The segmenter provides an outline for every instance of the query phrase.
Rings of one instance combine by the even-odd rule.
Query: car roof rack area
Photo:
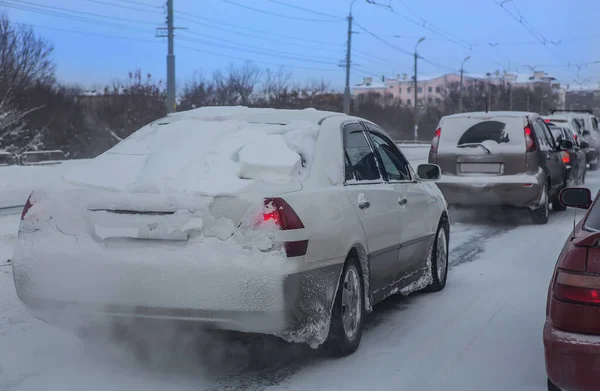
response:
[[[593,115],[593,111],[589,109],[567,109],[554,109],[549,112],[552,114],[563,112],[564,113],[570,112],[583,113],[587,113]]]

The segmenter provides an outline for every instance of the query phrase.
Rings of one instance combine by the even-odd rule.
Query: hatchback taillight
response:
[[[596,275],[568,272],[559,269],[554,289],[553,298],[559,301],[592,305],[600,305],[600,275]]]
[[[532,130],[530,126],[529,125],[524,127],[524,133],[526,144],[526,150],[527,152],[531,152],[536,151],[536,147],[534,139],[534,135]]]
[[[31,195],[30,195],[27,200],[22,211],[21,218],[23,221],[28,211],[30,210],[33,205],[32,201],[31,200]]]
[[[569,164],[570,162],[570,154],[568,152],[564,151],[561,152],[562,160],[565,164]]]
[[[438,146],[441,135],[441,129],[439,126],[436,130],[434,138],[432,140],[430,151],[432,153],[437,153]]]

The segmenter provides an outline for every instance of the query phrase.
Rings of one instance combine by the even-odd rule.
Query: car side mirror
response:
[[[562,190],[559,195],[559,199],[560,203],[564,206],[582,209],[588,209],[592,203],[591,192],[588,188],[574,187],[569,187]]]
[[[569,150],[573,148],[573,144],[570,140],[566,140],[562,139],[559,142],[559,146],[561,150]]]
[[[583,130],[582,135],[584,136],[588,136],[590,135],[590,131],[586,130]]]
[[[441,178],[441,170],[439,166],[435,164],[422,164],[417,167],[417,175],[419,179],[426,181],[433,181],[437,180]]]
[[[589,144],[585,141],[580,141],[579,145],[580,147],[580,148],[584,149],[589,147]]]

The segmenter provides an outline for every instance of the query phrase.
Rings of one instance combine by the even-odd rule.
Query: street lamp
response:
[[[463,104],[463,80],[464,66],[465,62],[469,60],[472,56],[468,56],[462,61],[460,71],[460,91],[459,108],[459,112],[462,112]]]
[[[418,100],[417,93],[417,61],[418,57],[417,48],[427,37],[421,37],[415,45],[414,54],[414,137],[415,141],[418,140],[418,127],[417,104],[417,98]]]

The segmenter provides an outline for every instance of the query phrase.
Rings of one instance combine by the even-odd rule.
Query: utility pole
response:
[[[350,12],[347,18],[348,22],[347,41],[346,66],[346,70],[345,87],[344,94],[343,109],[345,114],[350,114],[350,81],[351,59],[351,48],[352,26],[352,13],[350,8]]]
[[[513,109],[513,90],[512,83],[509,83],[509,110],[512,111]]]
[[[463,60],[463,61],[461,65],[460,74],[460,89],[459,108],[459,113],[463,111],[463,80],[464,66],[465,62],[469,60],[472,57],[468,56]]]
[[[414,55],[414,85],[413,83],[414,89],[414,140],[417,141],[418,139],[418,91],[417,70],[418,54],[417,49],[418,45],[426,39],[425,37],[421,37],[418,41],[415,46]]]
[[[174,30],[179,29],[186,29],[182,28],[174,27],[174,19],[173,15],[174,11],[173,4],[174,0],[167,0],[167,27],[158,27],[157,30],[156,37],[168,39],[167,70],[167,85],[166,110],[168,114],[176,111],[175,95],[176,91],[175,86],[175,66],[174,43]]]
[[[167,113],[171,113],[175,111],[175,67],[174,44],[174,31],[173,8],[173,0],[167,0],[167,27],[168,43],[167,66],[167,97],[166,101],[167,107]]]

